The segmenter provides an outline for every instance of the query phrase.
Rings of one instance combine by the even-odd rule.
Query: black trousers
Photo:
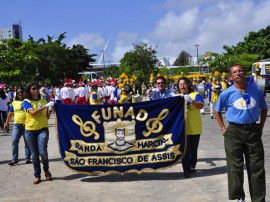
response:
[[[187,140],[187,144],[186,153],[183,159],[182,160],[182,165],[184,172],[190,172],[191,170],[191,168],[195,168],[197,163],[197,159],[198,147],[200,139],[200,134],[196,135],[188,135],[186,136]]]
[[[239,198],[245,198],[245,195],[243,187],[244,181],[244,160],[245,160],[248,177],[249,185],[250,195],[252,202],[264,202],[266,193],[265,173],[264,164],[264,151],[263,144],[261,139],[262,131],[255,125],[248,127],[244,128],[244,127],[231,124],[230,123],[224,136],[224,143],[226,155],[228,174],[228,181],[229,199],[232,200]]]

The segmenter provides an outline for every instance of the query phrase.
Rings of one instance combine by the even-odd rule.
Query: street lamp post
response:
[[[197,65],[199,66],[198,53],[198,46],[201,46],[196,43],[194,46],[196,46],[197,58]]]

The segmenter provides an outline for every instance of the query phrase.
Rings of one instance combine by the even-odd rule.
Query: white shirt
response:
[[[55,91],[55,100],[62,100],[61,93],[61,89],[60,88],[56,88]]]
[[[79,97],[86,97],[87,95],[87,89],[85,87],[81,86],[78,88],[77,89],[77,93]]]
[[[70,98],[69,88],[67,87],[63,87],[60,92],[61,92],[61,96],[63,100],[64,99]]]

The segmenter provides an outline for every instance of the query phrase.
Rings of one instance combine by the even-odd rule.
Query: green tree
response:
[[[185,51],[181,51],[181,52],[177,58],[176,59],[174,63],[173,62],[173,66],[183,66],[190,65],[191,61],[192,61],[192,57],[189,53]]]
[[[262,29],[257,32],[249,32],[247,36],[243,38],[245,40],[236,44],[238,45],[229,47],[230,46],[224,45],[223,47],[227,52],[227,54],[234,55],[239,55],[244,53],[246,54],[259,55],[259,59],[265,59],[270,58],[270,25],[263,29]]]
[[[130,52],[125,53],[124,57],[120,60],[121,65],[120,66],[120,72],[122,72],[126,74],[130,77],[133,75],[137,76],[138,80],[136,80],[140,83],[145,82],[149,82],[150,75],[152,72],[155,76],[158,71],[158,66],[160,66],[160,63],[158,59],[155,54],[157,53],[155,49],[153,47],[141,42],[140,44],[133,44],[134,46],[134,50],[128,51]]]
[[[18,84],[22,84],[26,81],[29,81],[35,73],[35,66],[39,63],[39,59],[34,52],[32,44],[27,42],[23,42],[17,39],[11,39],[7,40],[3,40],[0,46],[0,78],[1,82],[6,83],[13,85]]]
[[[122,72],[121,72],[119,67],[115,65],[112,65],[110,66],[103,71],[103,76],[106,81],[106,78],[110,77],[115,78],[119,77],[119,74],[120,76]]]
[[[35,80],[43,84],[46,82],[53,85],[59,84],[64,77],[75,79],[79,78],[78,72],[85,70],[90,67],[89,63],[96,61],[93,58],[96,54],[88,54],[88,49],[86,49],[81,45],[75,45],[71,48],[67,48],[65,44],[61,42],[65,37],[65,33],[59,35],[55,41],[52,36],[47,36],[47,42],[43,37],[36,41],[30,36],[28,40],[24,42],[20,40],[16,39],[3,40],[0,46],[0,80],[3,82],[14,85],[24,83]]]

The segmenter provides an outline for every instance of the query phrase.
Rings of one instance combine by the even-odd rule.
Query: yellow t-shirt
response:
[[[146,91],[146,85],[142,85],[142,87],[141,85],[142,91]]]
[[[197,109],[193,104],[189,104],[187,107],[187,121],[186,125],[187,129],[187,135],[195,135],[202,134],[202,121],[200,111],[200,109]],[[195,100],[197,94],[199,94],[199,93],[194,91],[188,95],[194,100]]]
[[[47,104],[47,102],[46,100],[41,98],[40,100],[32,100],[26,99],[23,101],[23,105],[27,113],[26,112],[25,129],[28,130],[38,130],[44,128],[48,128],[47,109],[45,109],[41,112],[38,114],[34,116],[29,113],[28,112],[29,109],[37,109]]]
[[[90,103],[92,105],[102,104],[102,100],[101,102],[100,97],[96,91],[92,91],[90,94],[89,104]]]
[[[121,94],[120,96],[120,100],[117,102],[121,104],[125,103],[128,98],[129,97],[125,94]]]
[[[189,135],[195,135],[202,134],[202,121],[200,111],[200,109],[196,109],[196,107],[192,104],[188,104],[187,107],[187,119],[185,127],[186,127],[186,134]],[[197,94],[199,94],[198,92],[194,91],[195,92],[191,92],[189,95],[194,101],[195,99]],[[180,94],[176,94],[176,96],[180,96]]]
[[[221,82],[222,90],[223,91],[227,89],[227,83],[223,81]]]
[[[212,85],[212,89],[211,102],[217,102],[219,94],[219,90],[218,90],[215,88],[219,86],[218,85],[213,83]]]
[[[23,101],[18,100],[14,100],[11,104],[10,109],[10,113],[11,111],[14,115],[14,123],[17,124],[24,124],[25,122],[26,117],[26,113],[23,106]]]

